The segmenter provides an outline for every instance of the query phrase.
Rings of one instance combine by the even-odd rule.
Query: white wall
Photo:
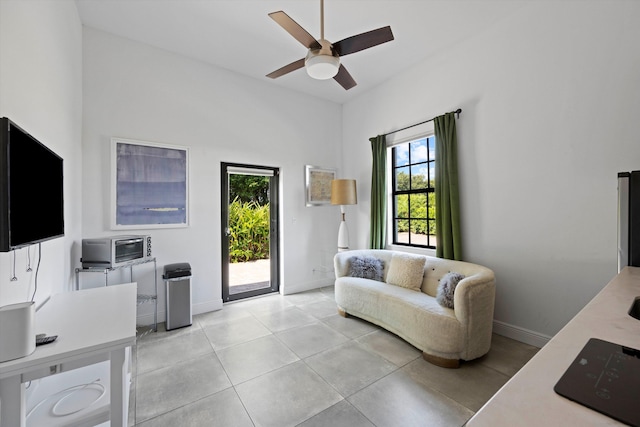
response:
[[[109,139],[114,136],[188,146],[191,150],[191,228],[151,231],[159,264],[186,261],[192,263],[195,310],[220,308],[220,161],[263,164],[282,168],[282,227],[283,287],[288,293],[330,282],[330,276],[311,272],[328,263],[334,250],[338,213],[334,208],[304,208],[303,164],[343,168],[339,175],[358,179],[359,205],[347,207],[352,247],[366,247],[368,240],[370,149],[368,138],[460,107],[464,110],[458,124],[466,259],[487,265],[496,271],[498,286],[496,320],[505,328],[542,337],[556,333],[616,272],[616,172],[638,169],[640,152],[634,118],[640,115],[640,54],[636,45],[640,32],[633,18],[640,14],[640,3],[631,1],[555,2],[534,3],[484,33],[427,60],[341,108],[153,48],[88,29],[82,32],[74,2],[1,0],[0,5],[0,115],[9,117],[65,158],[65,238],[44,243],[36,300],[41,301],[50,293],[71,289],[74,267],[79,265],[81,237],[116,233],[109,230]],[[36,274],[23,272],[27,262],[26,248],[16,252],[17,282],[11,282],[13,255],[0,253],[0,306],[30,298]]]
[[[65,237],[42,243],[42,259],[38,276],[36,302],[41,303],[50,294],[72,289],[74,258],[80,257],[76,243],[80,237],[81,225],[81,165],[82,91],[81,26],[75,2],[66,2],[1,0],[0,5],[0,117],[8,117],[64,159]],[[29,300],[34,291],[38,254],[37,245],[10,253],[0,253],[0,305]],[[28,260],[27,251],[31,254],[32,273],[25,272]],[[13,274],[14,254],[17,281],[9,280]]]
[[[221,308],[220,162],[234,162],[278,167],[281,171],[281,253],[283,261],[281,290],[290,293],[331,283],[331,275],[311,271],[331,262],[336,243],[339,209],[330,207],[306,208],[304,201],[304,164],[340,167],[341,123],[341,106],[291,92],[165,51],[89,28],[84,28],[83,204],[83,238],[122,233],[110,230],[110,139],[115,136],[124,138],[185,146],[190,148],[190,228],[176,229],[132,230],[135,234],[151,233],[160,276],[165,264],[183,262],[191,263],[194,309],[195,313]],[[161,292],[160,311],[164,300]]]
[[[344,154],[346,173],[360,182],[356,227],[352,227],[352,239],[361,248],[368,244],[370,172],[370,137],[422,121],[460,107],[463,111],[457,125],[459,143],[462,202],[464,259],[492,267],[497,276],[497,302],[495,316],[501,331],[523,338],[531,331],[533,340],[554,334],[616,274],[616,224],[617,172],[640,169],[640,139],[635,125],[640,114],[640,28],[636,22],[640,12],[640,3],[629,1],[577,1],[532,3],[487,31],[429,59],[344,106],[343,123]]]

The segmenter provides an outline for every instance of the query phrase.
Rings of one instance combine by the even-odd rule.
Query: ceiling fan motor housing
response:
[[[322,47],[319,49],[309,49],[308,53],[305,59],[305,67],[309,76],[315,79],[323,80],[330,79],[337,75],[340,65],[340,57],[333,51],[331,43],[324,39],[318,40]]]

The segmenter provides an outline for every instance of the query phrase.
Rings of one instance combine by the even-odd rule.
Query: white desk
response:
[[[552,389],[585,345],[589,338],[597,338],[633,348],[640,349],[640,321],[627,314],[635,298],[640,295],[640,267],[626,267],[620,274],[613,278],[601,292],[591,301],[482,407],[468,423],[467,427],[534,426],[554,427],[559,426],[622,426],[623,424],[595,411],[557,395]]]
[[[136,283],[126,284],[58,294],[54,295],[36,314],[36,332],[59,336],[55,342],[39,347],[30,355],[19,359],[0,363],[0,427],[25,427],[25,382],[110,359],[110,421],[112,427],[123,427],[127,426],[125,393],[127,368],[125,364],[125,348],[135,344],[136,336]]]

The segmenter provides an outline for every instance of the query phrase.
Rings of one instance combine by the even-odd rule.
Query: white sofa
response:
[[[378,325],[397,335],[422,351],[424,359],[441,367],[458,368],[460,360],[472,360],[485,354],[490,350],[495,296],[495,276],[491,269],[475,264],[388,250],[354,250],[337,253],[334,258],[335,276],[335,297],[341,316],[351,315]],[[397,277],[399,262],[396,260],[408,257],[425,257],[425,262],[419,289],[415,290],[387,283],[390,269],[395,262],[393,277]],[[350,276],[350,263],[357,257],[361,259],[366,256],[371,256],[383,262],[383,281]],[[454,308],[448,308],[440,304],[436,299],[440,279],[449,272],[456,272],[466,276],[456,285],[453,297]]]

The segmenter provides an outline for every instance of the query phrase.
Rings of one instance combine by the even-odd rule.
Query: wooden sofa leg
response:
[[[430,363],[440,367],[454,369],[459,368],[460,364],[459,359],[448,359],[436,356],[424,352],[422,353],[424,360]]]
[[[338,309],[338,314],[343,317],[346,318],[349,316],[347,312],[345,310],[338,306],[337,311]]]

